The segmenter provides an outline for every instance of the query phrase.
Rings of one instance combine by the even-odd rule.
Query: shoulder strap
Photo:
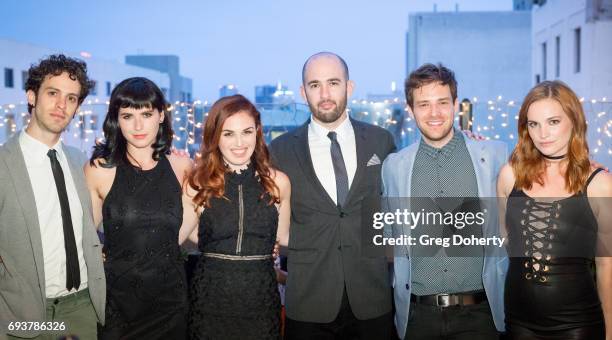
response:
[[[586,189],[596,174],[605,169],[601,168],[597,168],[596,170],[592,172],[592,173],[587,180],[585,184],[585,191],[586,193]]]

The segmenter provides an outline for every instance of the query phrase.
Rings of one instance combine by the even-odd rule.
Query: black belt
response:
[[[419,304],[442,307],[446,307],[458,305],[471,305],[478,304],[482,302],[487,300],[486,292],[482,291],[467,293],[449,294],[441,294],[418,296],[411,293],[411,302]]]
[[[220,259],[236,261],[242,261],[263,260],[267,260],[273,258],[272,254],[260,255],[237,255],[227,254],[215,253],[205,252],[201,255],[205,257],[210,257]]]

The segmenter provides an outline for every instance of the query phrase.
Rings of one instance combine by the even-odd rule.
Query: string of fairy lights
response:
[[[471,127],[473,131],[484,136],[488,140],[498,140],[505,141],[512,147],[516,144],[518,113],[521,103],[514,100],[505,100],[501,95],[494,99],[483,101],[475,97],[470,100],[472,107],[472,119],[467,119],[467,126]],[[394,132],[399,132],[402,146],[412,143],[418,138],[419,134],[414,121],[407,112],[406,103],[398,98],[395,98],[379,102],[367,101],[352,101],[352,112],[354,117],[386,128]],[[580,99],[587,117],[588,131],[588,140],[591,152],[595,157],[599,157],[603,160],[612,160],[612,102],[605,97],[600,99]],[[459,111],[455,118],[458,125],[465,112]]]
[[[466,121],[473,131],[489,139],[505,141],[512,147],[516,142],[518,113],[521,103],[513,100],[505,100],[502,95],[490,100],[470,99],[472,107],[472,118]],[[414,121],[407,112],[405,101],[398,98],[391,98],[379,101],[353,100],[348,103],[350,113],[353,118],[368,122],[385,128],[392,132],[400,146],[405,146],[417,140],[419,133]],[[201,140],[205,120],[212,102],[197,100],[191,103],[177,102],[168,107],[168,111],[173,118],[174,144],[176,148],[187,150],[196,155]],[[589,146],[593,156],[609,163],[612,158],[612,101],[605,98],[581,99],[587,117]],[[95,142],[103,139],[102,125],[109,103],[95,99],[85,101],[63,136],[64,142],[77,147],[86,152],[90,151]],[[280,108],[261,108],[263,123],[274,121],[266,128],[268,140],[303,123],[310,116],[307,105],[294,103]],[[29,116],[26,103],[0,105],[0,144],[29,123]],[[464,112],[459,112],[455,118],[458,124],[463,118]]]

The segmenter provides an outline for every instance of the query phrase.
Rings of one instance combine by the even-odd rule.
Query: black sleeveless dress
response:
[[[144,171],[123,163],[117,166],[114,182],[103,204],[103,219],[105,235],[104,251],[106,255],[105,267],[107,288],[106,321],[105,326],[99,329],[99,339],[186,339],[186,321],[188,305],[185,271],[178,244],[178,234],[182,221],[181,188],[168,160],[163,155],[153,169]]]
[[[225,174],[225,198],[212,198],[211,207],[204,210],[200,218],[199,231],[199,247],[202,255],[196,267],[190,288],[190,304],[189,331],[191,339],[280,339],[280,302],[272,256],[278,221],[278,213],[274,204],[268,205],[269,195],[260,196],[264,191],[251,166],[239,174],[232,172]]]
[[[598,227],[596,219],[590,207],[585,188],[599,169],[590,176],[583,191],[570,197],[552,202],[542,202],[528,196],[521,190],[512,189],[507,205],[506,224],[508,228],[510,263],[506,279],[505,294],[505,314],[508,339],[583,339],[587,340],[603,339],[605,335],[604,318],[598,294],[593,270],[596,248]]]

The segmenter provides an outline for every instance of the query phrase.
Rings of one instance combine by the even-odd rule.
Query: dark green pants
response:
[[[495,327],[492,317],[489,305],[486,301],[479,304],[464,306],[454,306],[442,308],[440,307],[411,303],[410,309],[409,320],[407,327],[405,339],[411,340],[426,339],[444,339],[463,340],[498,339],[499,335]]]
[[[79,340],[97,340],[97,317],[90,298],[88,288],[73,294],[55,299],[47,299],[46,318],[45,325],[50,325],[57,330],[49,331],[42,331],[40,335],[31,339],[40,340],[55,340],[59,338],[70,336],[78,336]],[[9,336],[8,339],[24,339],[21,338]]]

